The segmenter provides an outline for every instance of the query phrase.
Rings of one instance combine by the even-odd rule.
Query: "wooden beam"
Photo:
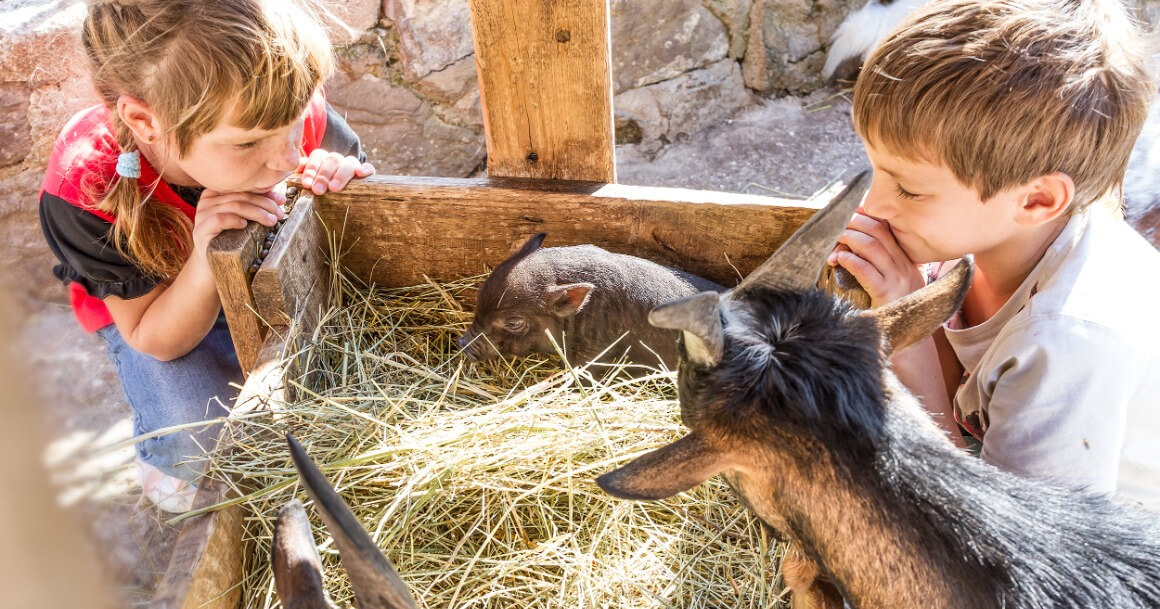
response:
[[[526,177],[615,182],[609,15],[608,0],[470,0],[476,61],[488,154],[488,175],[495,177]]]
[[[233,505],[188,518],[183,525],[176,541],[170,563],[149,605],[150,609],[236,609],[240,602],[244,560],[243,532],[245,509],[242,505]],[[283,399],[286,348],[290,335],[288,328],[272,328],[269,337],[260,350],[254,367],[231,411],[232,417],[269,407],[270,401],[279,402]],[[199,489],[194,504],[195,511],[218,504],[232,497],[231,487],[217,480],[205,480]],[[231,451],[228,425],[218,439],[219,450]]]
[[[327,229],[341,234],[342,263],[361,279],[386,286],[405,286],[424,282],[423,275],[441,281],[482,273],[503,260],[529,237],[540,231],[548,232],[547,246],[592,243],[612,251],[639,256],[692,272],[730,287],[764,260],[815,211],[818,203],[751,195],[570,181],[503,178],[460,179],[387,176],[374,176],[351,182],[343,191],[317,197],[318,210]]]
[[[214,238],[208,248],[207,255],[243,373],[248,374],[257,360],[258,353],[263,343],[264,329],[258,317],[250,284],[250,267],[260,255],[264,240],[270,229],[256,222],[249,222],[246,228],[224,231]]]
[[[301,194],[297,199],[276,239],[254,277],[252,284],[253,297],[260,318],[270,325],[299,325],[299,332],[310,334],[320,318],[320,310],[328,304],[330,292],[329,249],[327,235],[315,211],[316,207],[312,194]]]

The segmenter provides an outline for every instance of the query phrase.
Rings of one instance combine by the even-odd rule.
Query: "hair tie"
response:
[[[122,177],[135,179],[140,178],[141,174],[140,154],[137,150],[130,152],[123,152],[118,157],[116,168],[116,173]]]

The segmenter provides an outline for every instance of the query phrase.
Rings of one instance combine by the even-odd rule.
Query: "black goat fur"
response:
[[[761,289],[744,300],[722,300],[725,346],[723,361],[709,369],[682,359],[679,382],[682,414],[688,426],[721,429],[723,437],[777,445],[802,445],[799,471],[808,472],[818,450],[824,450],[840,481],[869,504],[875,525],[891,527],[917,554],[913,563],[929,570],[929,577],[944,579],[954,598],[929,604],[976,609],[1160,607],[1160,516],[1102,496],[1015,476],[955,449],[929,422],[921,409],[903,407],[891,400],[910,399],[884,368],[879,331],[873,319],[850,309],[823,292],[793,293]],[[835,549],[816,544],[808,508],[783,516],[787,532],[824,570]],[[831,577],[855,609],[859,607],[850,582]],[[921,599],[905,599],[904,606],[925,606]]]

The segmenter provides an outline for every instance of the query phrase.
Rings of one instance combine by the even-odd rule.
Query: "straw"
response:
[[[560,360],[541,357],[471,365],[458,356],[455,341],[470,321],[468,294],[481,278],[395,290],[371,289],[339,274],[340,306],[326,313],[319,329],[299,352],[287,382],[290,398],[263,415],[229,422],[236,449],[216,459],[212,474],[249,491],[238,500],[246,507],[248,562],[243,591],[243,607],[278,608],[267,558],[276,510],[295,496],[306,501],[322,556],[329,595],[340,606],[353,606],[353,597],[330,540],[298,484],[282,434],[291,430],[350,505],[424,607],[502,608],[783,607],[777,567],[783,548],[772,541],[721,481],[715,479],[667,501],[638,503],[615,499],[599,489],[593,478],[681,436],[674,373],[662,370],[632,378],[615,366],[560,369]]]

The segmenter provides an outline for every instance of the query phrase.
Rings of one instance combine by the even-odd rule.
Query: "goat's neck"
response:
[[[964,589],[963,574],[947,572],[931,554],[930,543],[939,543],[918,532],[936,529],[943,522],[911,523],[912,514],[903,516],[894,510],[907,499],[891,497],[891,492],[872,480],[884,475],[943,476],[943,472],[923,471],[925,464],[903,464],[914,471],[883,472],[879,465],[867,463],[863,472],[836,466],[825,447],[800,443],[796,446],[772,449],[761,458],[762,464],[747,472],[727,476],[752,510],[770,525],[786,534],[821,566],[855,609],[946,608],[971,607],[976,590]],[[930,426],[930,433],[919,434],[933,442],[942,440],[933,424],[908,393],[896,401],[888,414],[888,434],[901,427]],[[945,555],[945,547],[933,551]],[[899,441],[892,436],[887,442]]]

